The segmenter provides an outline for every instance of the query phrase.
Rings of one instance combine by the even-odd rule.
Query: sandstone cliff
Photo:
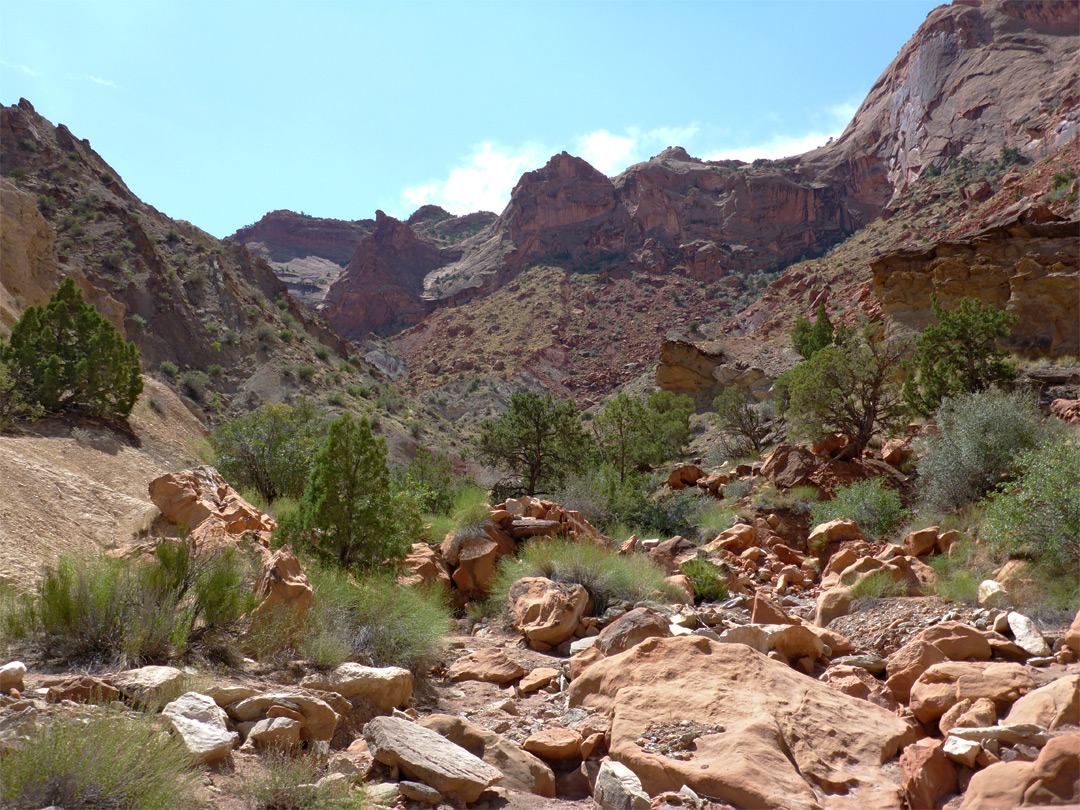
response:
[[[871,264],[875,292],[887,317],[899,328],[916,331],[934,322],[929,295],[935,292],[945,309],[952,309],[963,297],[973,297],[1021,317],[1007,344],[1011,349],[1035,356],[1059,357],[1080,354],[1080,258],[1077,251],[1080,220],[1064,220],[1040,206],[1033,206],[963,239],[939,241],[922,249],[903,250],[883,256]]]

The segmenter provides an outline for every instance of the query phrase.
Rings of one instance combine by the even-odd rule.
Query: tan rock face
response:
[[[946,662],[933,665],[920,675],[911,688],[909,705],[915,717],[925,724],[935,721],[954,705],[964,699],[975,700],[986,697],[999,706],[1007,706],[1038,686],[1036,682],[1020,665],[1011,663]]]
[[[1080,758],[1077,754],[1080,749],[1080,734],[1070,734],[1052,738],[1043,748],[1034,762],[1005,762],[994,764],[976,773],[972,778],[960,810],[995,810],[1005,808],[1074,804],[1080,801]]]
[[[411,586],[422,585],[436,587],[449,594],[451,586],[450,571],[440,552],[426,543],[414,543],[411,548],[403,563],[407,572],[399,578],[399,584]]]
[[[583,740],[579,733],[571,729],[555,727],[542,730],[530,735],[522,744],[523,748],[541,759],[549,761],[561,761],[573,759],[579,756]]]
[[[606,656],[616,655],[629,649],[648,638],[670,636],[669,622],[647,608],[635,608],[614,621],[602,630],[597,639],[596,648]]]
[[[311,584],[302,570],[299,562],[289,545],[284,545],[264,562],[262,572],[256,586],[256,593],[264,598],[258,609],[260,613],[280,608],[290,610],[299,618],[303,618],[314,602],[314,594]]]
[[[872,263],[875,291],[889,320],[907,331],[921,330],[934,321],[929,295],[936,294],[946,310],[954,308],[963,297],[972,297],[1021,317],[1004,345],[1017,352],[1053,356],[1076,355],[1080,350],[1080,300],[1075,293],[1080,277],[1077,248],[1078,222],[1030,223],[1020,214],[1011,220],[988,228],[967,239],[937,243],[919,251],[903,251],[885,256]]]
[[[1050,730],[1065,726],[1080,726],[1080,673],[1064,676],[1023,696],[1013,704],[1005,721],[1008,724],[1032,724]]]
[[[4,226],[0,234],[0,324],[7,332],[27,307],[44,305],[58,284],[57,258],[54,246],[55,234],[40,212],[35,198],[5,179],[0,182],[0,207],[2,207]]]
[[[934,808],[938,800],[956,789],[956,770],[943,751],[941,740],[923,739],[906,747],[900,758],[901,775],[905,797],[910,808]]]
[[[588,594],[580,584],[567,585],[542,578],[531,577],[519,580],[511,586],[508,598],[510,615],[515,627],[523,633],[528,641],[557,645],[571,638],[585,610],[589,600]]]
[[[452,664],[446,672],[451,681],[474,680],[502,684],[518,679],[525,674],[526,670],[508,656],[499,648],[486,648],[462,657]]]
[[[190,537],[198,546],[236,539],[251,531],[265,546],[276,525],[274,519],[256,509],[239,495],[213,467],[204,466],[165,475],[150,482],[149,491],[151,499],[169,521],[188,527]]]
[[[736,805],[791,810],[820,808],[817,791],[828,792],[836,807],[899,807],[899,787],[879,767],[914,739],[914,732],[896,716],[866,702],[842,694],[740,644],[720,644],[701,637],[685,636],[666,639],[649,639],[625,653],[593,664],[569,686],[569,705],[596,709],[612,716],[610,755],[637,774],[649,795],[687,785],[696,792]],[[687,761],[675,760],[637,744],[650,724],[678,723],[687,718],[705,727],[725,729],[698,737]]]

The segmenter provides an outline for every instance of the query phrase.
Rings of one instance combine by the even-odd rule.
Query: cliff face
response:
[[[375,224],[371,219],[349,221],[312,217],[286,210],[277,210],[269,213],[257,222],[234,233],[229,239],[247,246],[255,254],[265,259],[293,294],[311,306],[318,307],[322,302],[330,286],[341,274],[343,269],[351,260],[358,246],[374,230]]]
[[[405,274],[391,302],[377,295],[369,304],[381,312],[365,315],[367,303],[354,282],[339,282],[350,287],[351,308],[336,310],[335,325],[352,333],[370,326],[380,331],[412,323],[429,309],[490,293],[527,267],[544,263],[579,272],[639,272],[687,277],[703,283],[764,272],[821,254],[902,201],[928,167],[947,170],[950,159],[962,157],[976,163],[998,157],[1005,145],[1032,160],[1053,152],[1076,133],[1080,100],[1076,32],[1080,18],[1078,2],[1040,3],[963,1],[935,9],[878,80],[845,132],[835,143],[801,156],[770,162],[700,161],[676,146],[609,179],[582,160],[562,152],[543,167],[522,176],[499,219],[459,242],[451,252],[424,228],[445,213],[425,207],[408,221],[418,237],[443,250],[422,285],[415,284],[416,263],[397,266],[391,254],[379,258],[381,279]],[[385,309],[398,306],[396,319]]]
[[[929,295],[936,294],[945,310],[955,307],[963,297],[972,297],[1021,317],[1006,345],[1015,351],[1036,356],[1060,357],[1080,354],[1080,271],[1077,246],[1080,221],[1063,219],[1042,206],[1033,206],[963,239],[941,241],[921,250],[903,250],[884,256],[871,264],[875,292],[887,317],[899,328],[917,332],[934,321]]]

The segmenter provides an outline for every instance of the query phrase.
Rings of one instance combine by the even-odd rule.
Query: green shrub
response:
[[[283,496],[298,498],[303,492],[316,448],[324,430],[324,421],[311,401],[301,400],[295,407],[284,404],[264,404],[254,411],[217,427],[212,434],[212,444],[217,455],[216,467],[234,487],[255,489],[267,504]]]
[[[198,640],[211,640],[215,632],[226,630],[254,605],[250,585],[253,572],[249,562],[232,547],[212,554],[195,555],[187,542],[161,542],[150,560],[62,557],[55,567],[47,568],[35,592],[23,600],[18,611],[7,620],[8,628],[24,627],[23,637],[38,641],[47,653],[70,661],[102,661],[133,665],[167,661],[186,652],[196,630]]]
[[[958,540],[953,543],[948,554],[934,555],[928,560],[936,575],[933,592],[950,602],[977,604],[978,584],[991,573],[983,570],[976,563],[974,545],[968,540]]]
[[[722,449],[729,458],[737,458],[753,453],[758,453],[764,448],[764,442],[770,431],[767,423],[771,415],[771,404],[767,405],[748,402],[744,392],[736,386],[729,386],[712,403],[714,423],[723,434],[720,443]]]
[[[555,539],[527,542],[516,557],[505,557],[500,560],[487,602],[490,611],[497,614],[506,610],[508,593],[514,582],[524,577],[544,577],[557,582],[582,585],[592,598],[595,613],[599,615],[616,602],[634,603],[654,598],[658,593],[671,602],[679,598],[679,592],[669,583],[665,582],[666,573],[647,558],[640,555],[620,556],[591,542],[573,542]]]
[[[897,525],[905,515],[900,495],[886,485],[883,479],[879,477],[858,482],[837,489],[832,500],[814,503],[811,509],[812,523],[816,525],[840,518],[854,520],[865,534],[878,540]]]
[[[256,328],[255,335],[258,340],[265,343],[270,342],[277,336],[277,332],[271,324],[267,323],[261,323]]]
[[[197,402],[201,402],[205,399],[206,393],[206,388],[209,383],[209,377],[205,372],[195,369],[189,369],[180,374],[178,379],[181,390],[191,398]]]
[[[207,366],[206,373],[211,377],[218,377],[222,375],[223,371],[223,367],[219,364],[212,364]]]
[[[1033,448],[1042,434],[1041,414],[1029,395],[1019,392],[1008,394],[994,390],[962,395],[944,401],[936,414],[937,432],[919,443],[923,455],[917,463],[923,499],[931,508],[950,511],[979,499],[1016,470],[1016,453]]]
[[[724,499],[728,500],[737,501],[741,500],[751,493],[752,489],[752,482],[748,479],[737,479],[724,486],[721,491]]]
[[[692,523],[697,530],[698,537],[707,540],[711,540],[723,531],[731,527],[735,521],[735,515],[731,508],[711,499],[701,501],[691,520]]]
[[[63,807],[69,810],[95,810],[100,807],[115,810],[195,810],[203,805],[196,798],[197,773],[192,769],[190,756],[178,741],[156,723],[153,716],[134,713],[100,711],[84,716],[60,714],[28,740],[5,750],[0,768],[0,804],[13,810],[32,810],[47,806]]]
[[[334,406],[344,408],[348,405],[348,401],[345,394],[341,391],[332,391],[327,396],[327,403]]]
[[[695,602],[718,602],[727,598],[728,594],[724,572],[722,568],[707,560],[699,558],[684,563],[681,567],[681,571],[691,582],[694,588]]]
[[[288,328],[280,330],[278,336],[283,343],[289,344],[294,340],[295,336],[294,332]]]
[[[302,364],[296,367],[296,375],[303,381],[308,382],[312,380],[316,373],[316,368],[309,364]]]
[[[314,351],[316,357],[323,361],[329,360],[331,352],[329,348],[324,345],[317,345]]]
[[[30,306],[12,327],[10,341],[0,341],[0,363],[5,364],[13,386],[27,403],[39,405],[46,413],[79,412],[98,417],[128,416],[143,389],[138,349],[133,343],[125,342],[116,328],[87,303],[71,278],[66,278],[44,307]]]
[[[416,454],[404,467],[396,468],[393,472],[394,485],[398,488],[412,492],[419,498],[422,511],[427,514],[448,515],[455,509],[462,488],[474,483],[472,479],[457,472],[453,461],[448,454],[418,446]],[[486,492],[484,498],[485,504],[487,500]]]
[[[999,554],[1029,559],[1048,574],[1072,583],[1080,593],[1080,446],[1076,437],[1058,436],[1044,442],[1038,447],[1020,454],[1017,460],[1018,476],[990,498],[983,524],[984,533]]]
[[[38,204],[39,208],[44,214],[54,214],[58,207],[55,198],[44,194],[38,194]]]
[[[162,373],[169,377],[175,377],[179,372],[179,368],[177,364],[167,360],[160,363],[159,368]]]

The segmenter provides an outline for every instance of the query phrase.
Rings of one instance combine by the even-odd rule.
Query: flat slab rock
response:
[[[374,758],[389,767],[397,766],[404,773],[432,787],[444,796],[454,796],[467,803],[475,802],[484,790],[504,777],[502,772],[436,732],[397,717],[376,717],[364,726],[363,735]]]

